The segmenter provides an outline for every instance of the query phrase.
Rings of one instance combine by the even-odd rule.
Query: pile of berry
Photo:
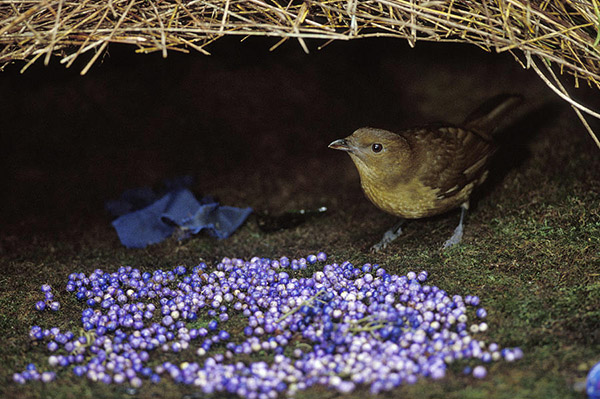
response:
[[[58,370],[68,370],[78,376],[105,383],[127,383],[136,388],[147,382],[158,383],[164,378],[196,386],[205,393],[226,392],[249,398],[275,398],[281,393],[291,395],[318,383],[345,393],[353,391],[358,385],[366,385],[374,393],[413,383],[423,377],[437,379],[444,378],[448,364],[459,359],[477,359],[481,364],[465,370],[482,379],[488,372],[483,364],[502,359],[513,361],[523,356],[520,348],[500,349],[499,345],[476,339],[474,335],[487,330],[486,313],[475,296],[450,295],[440,288],[426,284],[427,272],[410,272],[403,276],[391,274],[377,265],[366,264],[357,268],[349,262],[326,264],[327,256],[322,253],[292,260],[286,257],[276,260],[255,257],[248,261],[225,258],[211,271],[204,262],[188,271],[183,265],[167,271],[142,272],[132,267],[123,267],[111,274],[98,269],[89,275],[73,273],[65,288],[88,306],[81,313],[81,329],[79,333],[35,326],[30,329],[30,339],[43,342],[50,353],[48,360],[50,371],[40,371],[32,364],[13,376],[15,382],[24,383],[29,380],[53,381]],[[197,361],[177,363],[160,362],[160,352],[181,352],[194,350]],[[46,302],[55,307],[50,287],[43,285],[46,301],[35,305],[42,311]],[[238,361],[242,354],[248,359],[258,352],[270,360]],[[473,308],[475,321],[469,321],[468,307]],[[236,316],[236,323],[228,322]],[[245,325],[240,329],[239,320]]]

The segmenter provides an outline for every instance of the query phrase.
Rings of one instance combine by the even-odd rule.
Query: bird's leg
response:
[[[388,244],[392,242],[402,234],[402,227],[405,223],[405,219],[400,219],[392,228],[385,232],[382,238],[378,243],[374,244],[371,248],[371,252],[377,252],[382,249],[386,248]]]
[[[468,203],[463,203],[461,206],[461,213],[460,220],[458,225],[455,229],[453,235],[444,243],[443,248],[445,249],[453,246],[457,244],[461,241],[463,234],[463,221],[466,213],[468,209]]]

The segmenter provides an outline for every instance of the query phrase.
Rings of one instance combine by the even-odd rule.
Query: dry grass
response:
[[[100,55],[110,42],[135,44],[141,52],[161,51],[166,56],[168,50],[185,51],[190,48],[206,53],[205,46],[224,35],[256,35],[281,37],[283,41],[295,37],[308,52],[304,39],[343,40],[373,36],[392,36],[407,39],[413,46],[418,40],[467,42],[475,44],[487,50],[510,51],[522,56],[524,64],[529,65],[533,55],[560,66],[561,72],[565,71],[600,88],[600,54],[598,50],[600,14],[598,0],[554,1],[532,1],[510,0],[493,1],[347,0],[316,1],[230,0],[193,1],[172,0],[164,1],[118,0],[101,1],[29,0],[0,1],[0,63],[21,60],[33,61],[41,57],[47,62],[50,55],[55,54],[62,57],[62,62],[70,65],[80,55],[91,51]],[[96,55],[89,62],[85,70],[96,60]]]
[[[289,0],[166,0],[162,1],[134,0],[0,0],[0,70],[7,64],[17,60],[25,61],[23,71],[40,58],[47,64],[52,55],[58,56],[67,67],[82,55],[89,55],[81,73],[85,74],[104,52],[110,43],[124,43],[134,45],[143,53],[159,51],[166,57],[169,51],[187,52],[192,49],[208,55],[207,45],[225,35],[280,37],[274,48],[289,39],[298,40],[305,51],[310,51],[304,39],[320,39],[326,44],[333,40],[388,36],[406,39],[412,46],[419,40],[446,42],[464,42],[474,44],[488,51],[510,51],[525,68],[532,67],[551,88],[576,108],[598,118],[598,114],[573,101],[552,70],[570,74],[576,87],[583,82],[600,89],[600,6],[598,0],[486,0],[482,1],[460,0],[370,0],[366,1],[350,0],[301,1]],[[583,118],[579,116],[599,147],[600,143]]]

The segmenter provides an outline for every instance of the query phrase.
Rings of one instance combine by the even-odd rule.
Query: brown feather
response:
[[[366,128],[359,129],[346,138],[332,143],[330,147],[347,151],[354,162],[360,175],[362,188],[368,198],[379,208],[394,215],[404,218],[418,218],[436,215],[467,204],[472,191],[487,178],[489,161],[496,148],[490,133],[502,117],[513,108],[521,99],[513,96],[497,96],[495,102],[489,102],[466,118],[466,127],[448,125],[430,126],[402,131],[396,134],[382,129]]]

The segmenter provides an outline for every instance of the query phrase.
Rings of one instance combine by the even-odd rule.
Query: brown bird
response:
[[[460,126],[446,125],[435,125],[405,130],[398,133],[367,127],[359,129],[346,138],[333,141],[328,147],[348,152],[358,171],[362,188],[367,197],[375,206],[388,213],[401,218],[400,222],[385,233],[381,241],[371,247],[374,252],[384,248],[401,234],[405,219],[416,219],[437,215],[461,207],[460,221],[453,234],[444,244],[444,248],[460,243],[463,233],[463,223],[472,191],[486,180],[490,158],[497,148],[490,134],[501,120],[522,101],[521,97],[513,95],[499,95],[489,100],[470,114]]]

